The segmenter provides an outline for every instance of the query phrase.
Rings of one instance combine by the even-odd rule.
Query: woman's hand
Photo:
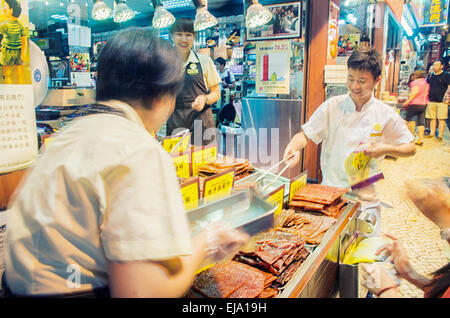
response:
[[[392,245],[388,244],[384,245],[377,250],[375,254],[378,255],[386,251],[389,256],[388,260],[389,259],[394,265],[397,271],[402,278],[408,279],[412,271],[412,267],[411,266],[407,255],[405,251],[399,242],[397,238],[389,234],[384,234],[389,238],[393,240]]]
[[[444,193],[445,190],[436,185],[433,187],[428,186],[416,180],[417,181],[407,181],[405,184],[407,194],[417,207],[423,214],[440,228],[450,227],[450,206],[448,202],[446,202],[445,198],[448,194]]]
[[[378,294],[380,291],[388,289],[390,290],[399,286],[399,282],[397,278],[390,273],[381,263],[361,263],[360,266],[362,277],[361,284],[370,290],[374,294]]]
[[[199,112],[203,110],[206,104],[207,100],[207,99],[206,95],[200,95],[196,97],[196,98],[192,104],[192,108],[197,111]]]

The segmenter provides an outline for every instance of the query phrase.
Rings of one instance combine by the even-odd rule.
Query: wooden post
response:
[[[19,183],[26,171],[26,169],[24,169],[1,175],[0,176],[0,211],[6,209],[9,201],[11,197]]]
[[[310,15],[309,20],[309,31],[307,35],[308,46],[307,53],[306,87],[305,94],[306,99],[304,113],[304,122],[307,122],[316,109],[325,101],[324,68],[327,62],[328,19],[330,0],[314,0],[308,2]],[[308,177],[320,180],[321,176],[319,160],[320,154],[320,150],[318,146],[309,141],[303,153],[303,170],[308,170]]]

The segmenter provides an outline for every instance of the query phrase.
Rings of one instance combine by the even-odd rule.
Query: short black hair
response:
[[[5,1],[8,5],[13,11],[12,12],[12,16],[16,18],[18,18],[20,15],[22,10],[20,4],[19,0],[5,0]]]
[[[380,53],[376,49],[372,48],[367,49],[365,48],[358,49],[354,51],[347,61],[347,68],[350,69],[369,71],[373,76],[375,81],[381,74],[382,70],[382,62]]]
[[[104,46],[99,57],[97,66],[98,76],[96,91],[96,101],[103,101],[111,99],[117,99],[126,102],[130,100],[143,100],[150,103],[153,99],[168,95],[175,96],[181,88],[184,78],[182,61],[176,49],[170,42],[158,37],[154,31],[133,27],[119,32]]]
[[[226,61],[223,57],[219,57],[214,60],[221,65],[226,65]]]
[[[194,34],[196,33],[194,30],[194,21],[192,18],[184,17],[180,17],[182,18],[177,18],[173,25],[171,26],[170,33],[173,34],[176,32],[186,32]]]

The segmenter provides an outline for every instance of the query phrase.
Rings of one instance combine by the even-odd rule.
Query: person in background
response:
[[[348,69],[347,86],[349,93],[331,98],[322,103],[302,127],[302,131],[294,136],[286,147],[284,154],[285,160],[293,156],[292,165],[296,165],[299,161],[300,154],[299,150],[305,148],[309,139],[316,144],[322,144],[320,159],[323,178],[321,184],[344,188],[351,187],[345,167],[345,161],[361,143],[369,144],[372,135],[380,135],[379,142],[367,146],[364,152],[367,157],[378,158],[387,155],[408,157],[415,153],[414,139],[403,120],[393,108],[374,98],[373,92],[381,78],[382,64],[380,54],[374,49],[356,49],[349,58],[347,63]],[[361,201],[362,210],[373,211],[380,222],[381,207],[373,184],[353,192]],[[380,232],[379,221],[373,234],[377,236]]]
[[[194,21],[190,18],[178,18],[172,26],[170,32],[171,37],[175,46],[180,54],[184,66],[185,74],[185,78],[183,87],[177,97],[175,109],[172,115],[167,122],[166,131],[166,135],[171,135],[185,129],[189,129],[192,134],[191,138],[191,142],[196,145],[205,145],[216,141],[215,131],[215,123],[211,107],[220,97],[220,89],[219,85],[221,81],[220,77],[211,58],[203,54],[198,54],[191,49],[195,40]]]
[[[408,123],[411,132],[414,136],[416,125],[418,132],[418,138],[416,142],[417,145],[422,146],[423,142],[425,127],[425,110],[428,102],[429,86],[425,78],[426,76],[426,72],[422,70],[415,70],[414,73],[414,80],[410,84],[410,94],[407,100],[402,104],[406,109],[406,120]],[[417,118],[415,121],[411,119],[416,116]]]
[[[226,68],[226,61],[223,57],[219,57],[214,60],[217,64],[218,73],[222,81],[221,80],[221,85],[222,89],[224,89],[229,88],[230,90],[234,89],[235,85],[235,78],[234,74],[227,69]]]
[[[1,50],[0,63],[2,66],[5,84],[24,84],[26,81],[24,77],[23,63],[25,62],[28,43],[27,29],[18,21],[18,19],[22,11],[19,0],[3,0],[3,13],[7,21],[0,23],[0,33],[3,37],[1,44]],[[16,74],[17,78],[16,81],[13,80],[12,75]]]
[[[425,117],[430,119],[430,133],[426,138],[431,138],[435,136],[436,130],[436,121],[438,121],[438,140],[442,142],[446,123],[445,121],[448,117],[448,106],[444,102],[444,97],[447,90],[450,86],[450,73],[443,71],[443,63],[440,59],[433,62],[433,72],[427,79],[430,87],[429,94],[429,101],[426,110]]]
[[[9,206],[9,219],[5,253],[5,276],[3,280],[8,295],[31,297],[181,297],[188,289],[206,257],[215,262],[249,238],[239,231],[218,224],[208,226],[193,238],[184,208],[174,164],[171,157],[150,133],[159,129],[174,110],[176,97],[184,81],[182,62],[176,49],[167,41],[147,29],[129,28],[117,33],[104,47],[98,60],[97,104],[90,106],[94,113],[74,120],[60,131],[18,188]]]
[[[415,271],[411,265],[407,255],[398,239],[391,235],[385,235],[393,240],[392,244],[388,244],[383,246],[377,250],[376,255],[387,252],[390,260],[394,265],[399,276],[424,291],[424,298],[450,298],[450,263],[448,263],[433,273],[432,278],[427,277]],[[442,191],[449,191],[448,188],[443,190],[438,186],[430,187],[419,182],[415,181],[406,183],[407,194],[417,207],[426,217],[437,225],[441,231],[441,238],[450,244],[450,205],[445,199],[449,194]],[[380,264],[362,264],[362,282],[364,286],[368,287],[370,291],[379,297],[386,298],[396,298],[401,297],[396,278],[391,275],[387,272],[385,267]],[[368,284],[369,281],[375,281],[377,284]]]

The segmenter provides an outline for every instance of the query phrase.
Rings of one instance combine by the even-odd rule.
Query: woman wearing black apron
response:
[[[195,39],[195,32],[193,26],[193,20],[189,18],[179,18],[173,25],[171,29],[171,35],[175,45],[182,58],[185,63],[185,79],[183,87],[181,91],[177,96],[175,110],[167,122],[166,129],[166,134],[171,135],[182,129],[189,129],[192,134],[191,139],[191,144],[201,145],[205,145],[216,141],[215,130],[215,123],[210,105],[214,104],[220,97],[220,87],[219,89],[220,78],[213,62],[210,57],[196,53],[191,50]]]

